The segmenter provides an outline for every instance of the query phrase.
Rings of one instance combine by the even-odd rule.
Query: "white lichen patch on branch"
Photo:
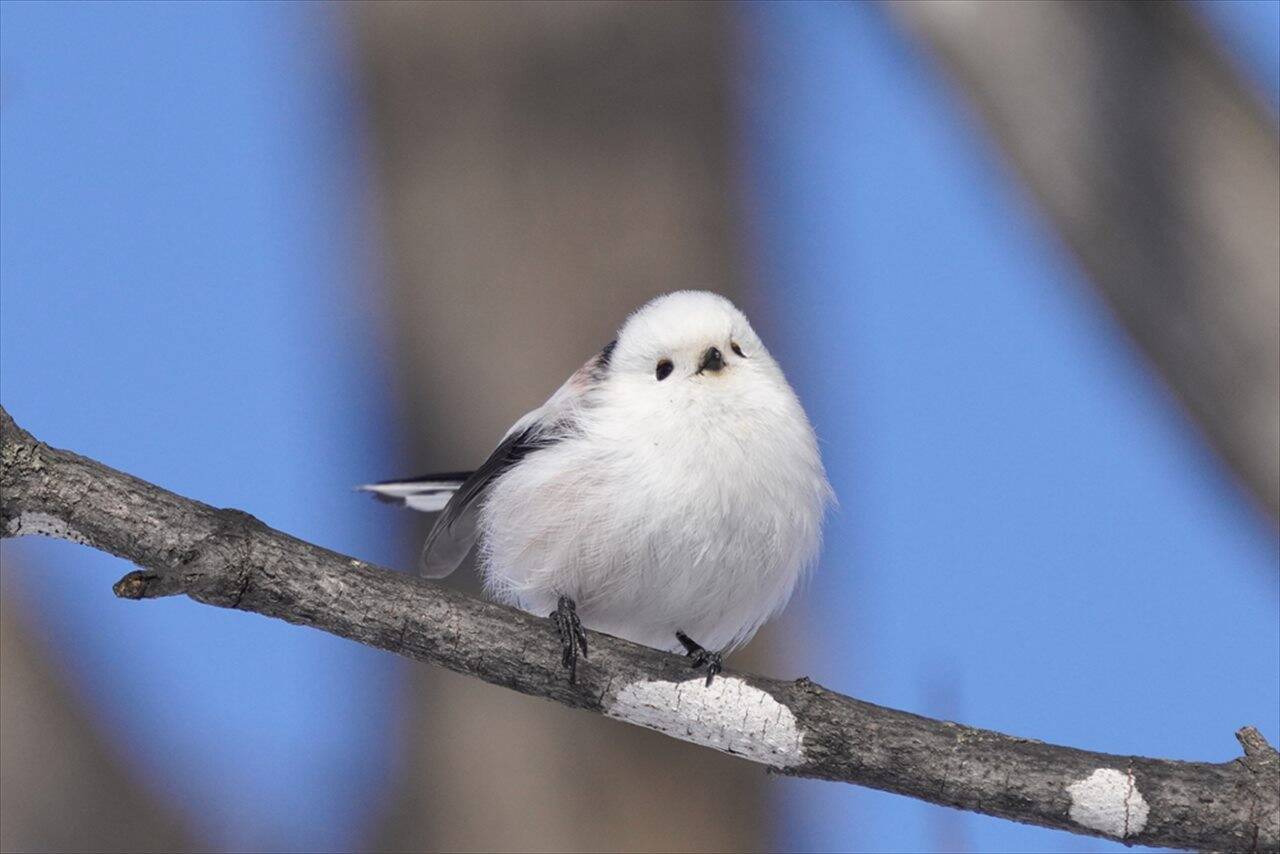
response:
[[[26,511],[9,520],[5,532],[7,537],[16,537],[30,535],[37,535],[61,539],[80,544],[92,545],[88,538],[60,518],[47,513]]]
[[[628,684],[605,701],[605,714],[684,740],[780,768],[795,766],[804,763],[803,736],[791,710],[767,693],[738,678],[718,676],[710,687],[701,676],[682,682],[643,680]]]
[[[1081,825],[1120,839],[1140,834],[1146,825],[1149,808],[1132,774],[1113,768],[1099,768],[1088,777],[1066,786],[1072,802],[1069,813],[1071,819]]]

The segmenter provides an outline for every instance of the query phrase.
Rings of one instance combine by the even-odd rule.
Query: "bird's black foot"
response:
[[[710,652],[681,631],[677,631],[676,635],[678,640],[687,650],[687,655],[691,660],[691,667],[696,668],[706,665],[707,669],[706,686],[710,687],[715,676],[722,671],[722,652]]]
[[[562,649],[561,665],[569,669],[569,684],[576,684],[576,670],[579,654],[585,660],[588,656],[587,637],[581,621],[576,612],[576,605],[573,599],[567,596],[559,596],[557,610],[548,615],[553,621],[561,641]]]

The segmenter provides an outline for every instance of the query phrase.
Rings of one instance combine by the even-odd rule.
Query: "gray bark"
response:
[[[274,530],[248,514],[192,501],[76,454],[44,445],[24,431],[0,408],[0,521],[5,537],[36,532],[84,543],[138,564],[113,587],[118,596],[135,599],[184,594],[202,603],[254,612],[308,626],[569,706],[664,730],[675,737],[693,738],[699,723],[674,712],[668,728],[649,710],[619,702],[625,691],[676,682],[696,698],[701,682],[682,658],[591,632],[591,657],[571,686],[559,664],[559,642],[548,621],[332,552]],[[784,681],[727,671],[719,677],[779,706],[778,719],[793,717],[799,745],[781,773],[856,783],[950,806],[1078,833],[1122,838],[1127,843],[1221,851],[1257,851],[1280,849],[1280,755],[1248,726],[1237,733],[1246,755],[1220,764],[1110,755],[1046,744],[875,706],[828,690],[808,680]],[[1127,777],[1129,791],[1107,805],[1122,811],[1109,834],[1080,814],[1081,800],[1071,792],[1102,769]],[[752,744],[771,735],[758,727],[735,733],[734,719],[720,718],[721,736],[763,764]],[[715,709],[704,704],[700,713],[715,715]]]
[[[983,2],[975,0],[890,3],[893,14],[937,54],[962,91],[972,99],[1011,162],[1109,304],[1220,453],[1275,520],[1280,514],[1280,166],[1275,117],[1232,71],[1190,9],[1180,3],[1114,2]]]

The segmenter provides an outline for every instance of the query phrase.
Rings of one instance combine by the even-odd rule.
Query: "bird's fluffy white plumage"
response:
[[[620,330],[615,345],[587,363],[541,407],[525,416],[509,431],[503,444],[524,450],[495,452],[487,479],[477,485],[472,510],[436,527],[423,558],[430,575],[450,570],[433,571],[432,549],[449,554],[447,563],[476,536],[487,590],[496,598],[543,616],[553,610],[560,595],[572,596],[586,626],[661,649],[680,649],[675,632],[682,631],[710,650],[728,650],[748,640],[764,622],[783,607],[819,550],[823,517],[831,496],[813,431],[792,389],[743,314],[722,296],[686,290],[659,297],[632,314]],[[723,368],[700,371],[712,346],[723,355]],[[669,375],[659,380],[655,369],[663,359],[672,362]]]

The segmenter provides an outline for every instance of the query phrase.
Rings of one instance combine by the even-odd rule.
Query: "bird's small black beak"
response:
[[[706,371],[718,372],[724,368],[725,364],[721,351],[714,346],[707,349],[704,353],[697,372],[700,374]]]

